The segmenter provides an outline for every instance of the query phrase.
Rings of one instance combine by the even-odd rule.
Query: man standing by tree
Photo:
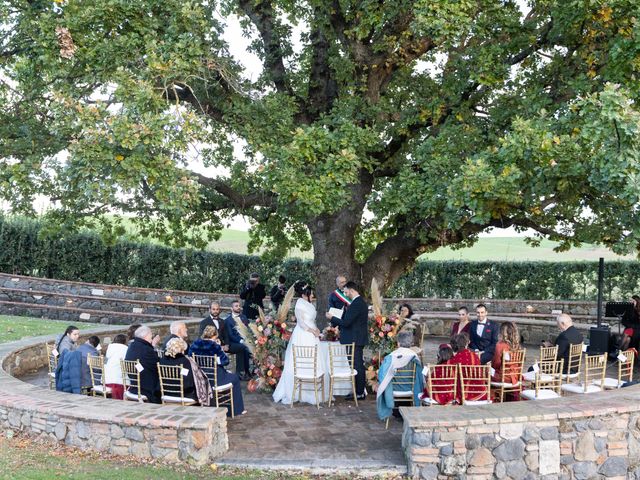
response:
[[[351,299],[347,296],[343,290],[347,282],[345,275],[338,275],[336,278],[336,284],[337,288],[329,294],[328,299],[328,307],[330,308],[343,309],[343,315],[346,310],[351,303]]]
[[[368,343],[368,308],[366,303],[359,293],[360,289],[354,281],[348,281],[344,286],[346,296],[352,301],[349,307],[344,314],[342,318],[338,318],[327,312],[326,317],[335,326],[340,327],[340,344],[355,344],[354,355],[354,368],[357,372],[356,379],[356,395],[358,400],[364,399],[366,395],[365,384],[365,378],[363,354],[364,348]],[[347,395],[346,400],[352,399],[353,395]]]
[[[259,316],[258,307],[264,310],[263,300],[266,296],[266,290],[264,285],[260,284],[260,278],[258,273],[252,273],[249,279],[240,292],[240,298],[244,300],[243,309],[243,314],[250,320],[254,320]]]
[[[277,312],[284,298],[286,293],[286,289],[285,285],[286,279],[284,275],[280,275],[278,278],[278,283],[271,288],[270,294],[270,298],[274,312]]]

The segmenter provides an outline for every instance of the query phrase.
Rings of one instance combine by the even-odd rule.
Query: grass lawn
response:
[[[116,479],[139,480],[147,479],[160,480],[197,480],[204,479],[227,480],[255,479],[274,480],[294,480],[317,479],[346,480],[353,476],[322,476],[280,472],[234,469],[210,465],[202,467],[192,467],[181,465],[170,465],[155,461],[143,461],[133,458],[114,457],[80,450],[62,445],[57,445],[53,450],[50,443],[45,443],[20,435],[10,438],[4,435],[0,439],[0,479],[17,479],[48,480],[54,478],[60,479],[95,480],[112,480]]]
[[[0,315],[0,343],[8,342],[23,339],[21,338],[57,333],[63,333],[69,323],[65,321],[50,320],[28,317]]]

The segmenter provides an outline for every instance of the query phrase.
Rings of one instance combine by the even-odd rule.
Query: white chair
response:
[[[212,356],[198,355],[191,355],[200,368],[201,371],[206,375],[213,393],[216,404],[216,407],[229,405],[231,416],[233,419],[235,415],[233,403],[233,383],[228,383],[218,386],[218,375],[217,366],[219,362],[217,355]]]
[[[582,363],[582,354],[584,350],[584,343],[574,344],[570,345],[570,351],[567,364],[567,373],[562,375],[563,380],[567,383],[575,383],[580,381],[580,374]]]
[[[100,355],[96,356],[88,355],[87,360],[89,366],[92,385],[91,392],[94,395],[101,395],[105,398],[112,395],[112,389],[103,384],[104,358]]]
[[[175,404],[179,404],[183,406],[196,404],[197,401],[184,395],[184,384],[182,372],[183,367],[176,365],[163,365],[157,363],[161,392],[161,400],[162,404],[170,403]]]
[[[122,377],[123,379],[125,389],[123,397],[124,400],[138,401],[140,403],[149,401],[147,397],[140,392],[140,372],[139,370],[140,366],[139,360],[131,361],[121,360]],[[131,389],[135,389],[136,393],[132,393]]]
[[[558,360],[548,360],[539,364],[539,368],[535,375],[533,383],[533,388],[523,390],[520,395],[523,398],[529,400],[543,400],[556,398],[560,398],[562,381],[562,374],[564,359]]]
[[[606,362],[607,354],[587,356],[584,363],[585,365],[580,379],[580,383],[570,383],[562,385],[562,391],[575,394],[583,394],[601,392],[604,388],[604,382],[606,367]]]
[[[318,365],[317,346],[293,346],[292,351],[293,355],[294,381],[291,408],[294,405],[297,389],[298,393],[298,399],[302,398],[303,385],[312,385],[315,396],[317,408],[320,408],[319,396],[318,392],[320,391],[322,396],[322,403],[325,403],[324,390],[324,376],[322,372],[319,372]]]
[[[633,371],[635,359],[635,349],[628,349],[628,350],[621,352],[618,357],[618,377],[616,378],[604,377],[604,389],[619,389],[624,383],[633,381]]]
[[[539,359],[534,362],[535,365],[537,365],[541,362],[551,361],[555,361],[557,359],[558,345],[553,346],[549,347],[540,346],[540,352]],[[524,373],[522,377],[523,381],[529,383],[533,383],[535,380],[535,376],[536,372],[532,370]]]
[[[330,368],[329,377],[329,396],[328,405],[330,408],[333,397],[334,387],[336,383],[350,383],[352,392],[357,407],[358,403],[355,386],[355,379],[357,372],[354,368],[354,357],[355,343],[345,345],[339,344],[329,344],[329,351]]]

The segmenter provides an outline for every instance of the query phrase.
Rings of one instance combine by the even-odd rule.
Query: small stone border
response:
[[[408,462],[408,474],[415,479],[455,478],[478,479],[502,478],[523,479],[579,479],[602,478],[613,479],[640,478],[640,385],[612,391],[541,401],[524,401],[480,406],[452,407],[400,407],[404,425],[402,445]]]
[[[46,353],[44,343],[54,341],[53,336],[41,336],[0,345],[0,424],[5,429],[28,431],[54,442],[63,442],[68,445],[118,455],[130,455],[143,458],[154,458],[172,462],[185,462],[201,465],[215,460],[228,450],[226,409],[155,405],[121,401],[57,392],[28,384],[15,377],[46,365]],[[106,336],[124,332],[122,327],[105,327],[82,331],[83,338],[93,335]],[[169,321],[152,325],[154,330],[168,331]]]

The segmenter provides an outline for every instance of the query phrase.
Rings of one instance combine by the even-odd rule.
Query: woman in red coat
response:
[[[468,366],[480,365],[480,359],[476,353],[468,348],[470,340],[467,333],[461,333],[456,335],[452,339],[452,347],[455,354],[448,363],[453,364],[459,364],[464,366]],[[473,385],[481,386],[485,382],[481,379],[478,380],[471,380],[468,385],[465,395],[465,400],[470,401],[487,400],[486,394],[478,395]],[[459,377],[458,381],[457,402],[462,405],[462,387],[461,380]]]
[[[453,402],[454,398],[453,393],[433,393],[429,391],[429,386],[428,379],[425,379],[425,386],[421,398],[429,398],[436,403],[440,405],[446,405]],[[449,362],[453,355],[453,351],[450,345],[446,344],[441,344],[439,348],[437,359],[437,365],[450,365]],[[442,376],[443,371],[439,369],[435,369],[431,380],[431,384],[434,390],[438,390],[437,386],[445,389],[450,382],[446,380]]]

